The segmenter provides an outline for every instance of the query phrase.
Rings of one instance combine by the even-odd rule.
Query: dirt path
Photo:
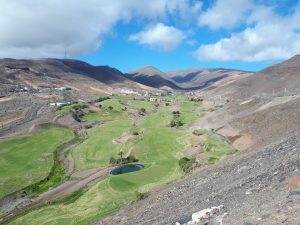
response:
[[[82,188],[86,186],[87,186],[94,181],[102,178],[110,174],[110,171],[114,168],[109,167],[104,169],[99,169],[94,173],[88,176],[81,180],[70,180],[40,195],[36,198],[31,201],[38,203],[44,202],[48,202],[50,200],[69,194]]]

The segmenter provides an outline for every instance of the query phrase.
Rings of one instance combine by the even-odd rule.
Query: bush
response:
[[[114,165],[118,164],[116,159],[112,157],[111,157],[109,161],[110,164]]]
[[[146,111],[146,109],[144,108],[142,108],[138,111],[141,113],[145,113]]]
[[[165,106],[169,106],[171,104],[167,102],[166,104],[165,102]]]
[[[138,162],[139,161],[135,156],[131,155],[126,158],[127,163]]]
[[[138,136],[139,134],[139,132],[138,131],[134,131],[133,130],[132,135]]]
[[[74,110],[76,110],[88,108],[88,105],[86,104],[81,104],[83,105],[78,104],[76,105],[75,105],[71,108]]]
[[[72,116],[74,119],[75,120],[78,122],[81,122],[84,115],[83,111],[80,109],[76,109],[76,110],[72,112]]]
[[[190,101],[198,102],[202,102],[204,100],[201,98],[191,98]]]
[[[146,198],[147,196],[147,194],[145,193],[137,192],[137,198],[138,200],[142,200]]]
[[[94,101],[96,102],[100,102],[110,99],[110,97],[106,96],[108,97],[100,97],[96,100]]]
[[[139,115],[140,115],[144,116],[146,112],[146,109],[145,108],[141,108],[139,111]]]
[[[173,127],[178,127],[183,126],[183,123],[179,120],[174,119],[170,122],[170,126]]]
[[[184,173],[189,173],[192,169],[192,165],[194,164],[195,160],[195,158],[190,159],[186,157],[184,157],[180,159],[178,163],[179,165],[179,166]]]
[[[175,115],[180,115],[180,111],[173,111],[172,113]]]
[[[91,129],[93,126],[90,124],[88,124],[83,127],[86,129]]]
[[[207,130],[199,129],[198,130],[194,130],[193,133],[194,135],[199,136],[209,133],[208,132]]]
[[[109,105],[108,110],[112,111],[113,110],[113,106],[110,106]]]

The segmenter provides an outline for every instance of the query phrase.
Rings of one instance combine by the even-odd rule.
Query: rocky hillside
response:
[[[100,92],[111,93],[114,88],[120,87],[144,89],[149,89],[149,88],[128,79],[117,69],[106,66],[94,66],[78,60],[61,59],[46,59],[26,60],[2,59],[0,62],[0,85],[2,85],[2,90],[12,90],[18,88],[25,88],[37,90],[42,88],[65,87],[81,92],[92,93],[98,93]]]
[[[182,87],[182,88],[201,89],[213,86],[223,82],[229,82],[227,81],[238,79],[253,74],[252,72],[243,71],[227,69],[210,69],[192,68],[192,69],[173,71],[166,73],[166,75],[178,85]]]
[[[106,66],[93,66],[81,61],[76,60],[44,59],[27,60],[1,59],[0,62],[0,136],[9,135],[22,130],[23,133],[32,130],[35,124],[48,122],[52,120],[55,115],[52,112],[57,104],[67,104],[76,101],[89,101],[104,93],[108,94],[117,93],[124,91],[132,92],[137,91],[141,92],[154,90],[153,89],[128,79],[117,69]]]
[[[299,86],[300,68],[300,57],[296,56],[280,64],[269,67],[253,75],[223,85],[211,90],[206,90],[198,93],[206,100],[204,104],[209,104],[214,111],[201,122],[203,126],[209,125],[214,129],[226,136],[233,139],[233,143],[237,148],[246,149],[253,147],[264,146],[282,139],[299,131],[300,115],[300,90]]]

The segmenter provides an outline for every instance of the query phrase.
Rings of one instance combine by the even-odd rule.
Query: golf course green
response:
[[[120,157],[121,152],[124,157],[133,156],[143,168],[134,172],[109,175],[89,188],[54,201],[14,220],[9,224],[38,224],[42,225],[87,224],[116,211],[130,202],[137,200],[146,193],[158,186],[180,179],[184,174],[179,165],[179,161],[183,156],[183,150],[189,146],[188,139],[192,134],[188,129],[193,122],[203,116],[201,109],[201,103],[192,101],[182,96],[173,96],[171,105],[163,102],[170,99],[162,98],[162,102],[156,103],[155,108],[153,103],[134,99],[127,97],[122,98],[116,96],[101,102],[101,111],[86,113],[84,118],[88,121],[94,121],[100,124],[88,130],[88,138],[71,150],[70,154],[74,160],[75,171],[81,171],[108,167]],[[209,163],[212,163],[230,150],[220,142],[212,137],[206,142],[212,150],[217,146],[225,147],[223,151],[205,153]],[[57,144],[51,148],[53,152],[57,146],[65,140],[66,134],[62,140],[55,136]],[[173,127],[171,121],[175,119],[180,121],[177,126]],[[43,137],[34,136],[36,141]],[[51,166],[51,161],[49,161],[48,173]],[[28,146],[35,144],[29,142]],[[67,111],[63,107],[61,111]],[[56,128],[51,128],[49,132]],[[47,171],[42,174],[47,175]],[[175,108],[179,110],[174,112]]]

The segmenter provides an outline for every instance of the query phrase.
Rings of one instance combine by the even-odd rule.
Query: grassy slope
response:
[[[14,224],[86,224],[97,218],[104,216],[118,209],[131,201],[136,199],[137,193],[147,191],[156,184],[163,184],[176,179],[182,175],[178,166],[178,154],[184,147],[184,143],[178,140],[183,140],[186,135],[184,131],[172,128],[166,126],[172,118],[172,114],[164,109],[156,113],[148,116],[137,124],[144,132],[142,137],[132,143],[135,149],[135,156],[145,165],[145,169],[138,172],[109,177],[95,185],[86,192],[74,202],[70,204],[60,204],[43,207],[24,216],[11,223]],[[112,152],[117,151],[117,147],[111,144],[111,140],[116,136],[122,133],[119,128],[121,121],[114,121],[108,123],[102,128],[90,135],[90,143],[87,141],[77,149],[73,153],[77,161],[77,166],[84,168],[88,165],[105,165]],[[126,129],[129,121],[123,121],[122,129]],[[78,153],[80,157],[76,156]]]
[[[65,128],[51,127],[47,128],[31,136],[23,137],[0,141],[0,198],[6,195],[14,192],[39,181],[46,177],[49,173],[53,164],[53,152],[62,144],[74,138],[73,132]]]
[[[104,109],[108,109],[108,107],[113,107],[113,110],[120,111],[121,111],[121,110],[124,106],[120,103],[118,99],[110,99],[106,100],[100,103]]]
[[[221,138],[214,135],[211,135],[206,142],[207,150],[203,153],[207,158],[207,162],[211,164],[214,163],[224,156],[233,152],[233,148],[222,140]]]

